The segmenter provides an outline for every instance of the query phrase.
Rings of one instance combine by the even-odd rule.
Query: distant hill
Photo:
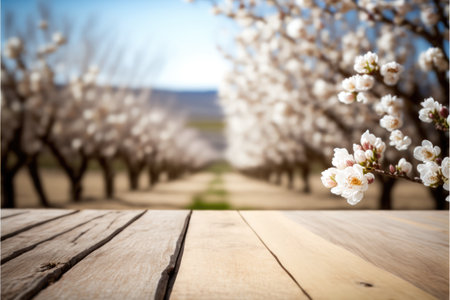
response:
[[[190,121],[222,121],[223,117],[223,113],[218,103],[217,94],[217,90],[199,91],[178,91],[158,89],[152,89],[151,97],[153,101],[171,106],[178,111],[185,111]]]
[[[223,133],[224,123],[222,110],[218,102],[217,91],[213,90],[205,91],[177,91],[157,89],[152,89],[151,100],[170,107],[176,111],[181,111],[186,113],[188,121],[188,126],[197,129],[202,137],[206,139],[216,149],[221,153],[226,147],[226,141]]]

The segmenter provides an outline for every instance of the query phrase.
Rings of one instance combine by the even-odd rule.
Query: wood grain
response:
[[[165,294],[165,284],[168,280],[168,276],[164,277],[165,282],[161,282],[162,274],[171,270],[174,266],[174,261],[180,249],[179,241],[190,211],[148,211],[145,215],[129,226],[109,243],[89,255],[69,271],[57,282],[40,292],[35,299],[162,299]],[[158,289],[158,284],[162,285],[162,290]]]
[[[180,268],[175,281],[171,295],[171,299],[306,299],[306,297],[297,285],[281,267],[272,255],[265,247],[258,238],[235,211],[194,211],[191,218]]]
[[[35,210],[30,210],[26,215],[18,214],[12,217],[6,218],[1,220],[1,239],[2,241],[24,231],[28,230],[34,227],[39,226],[48,222],[71,214],[75,212],[74,210],[52,209],[39,209]]]
[[[18,215],[27,213],[29,211],[25,209],[1,209],[1,219],[4,219]]]
[[[360,211],[342,212],[326,211],[318,212],[285,212],[284,214],[296,222],[304,226],[316,234],[346,249],[379,267],[384,269],[408,281],[435,296],[439,298],[447,299],[449,292],[449,257],[448,236],[442,224],[438,227],[438,223],[432,225],[421,226],[421,221],[428,213],[418,214],[414,220],[402,220],[404,212],[382,212]]]
[[[1,295],[2,299],[29,299],[51,282],[57,281],[59,277],[90,253],[97,249],[109,241],[126,227],[142,215],[143,211],[112,211],[112,212],[84,225],[37,246],[37,247],[2,265],[1,273],[2,277]],[[106,211],[99,211],[98,214],[104,214]]]
[[[31,250],[40,244],[55,238],[60,235],[75,229],[96,218],[98,218],[110,212],[105,211],[105,212],[93,210],[85,210],[77,213],[53,220],[40,226],[34,227],[28,230],[18,234],[6,240],[1,243],[1,264],[5,263],[10,260],[26,252]]]
[[[327,299],[331,297],[335,299],[434,299],[433,296],[391,273],[380,268],[345,249],[311,232],[279,212],[260,212],[242,211],[242,215],[248,223],[256,232],[272,252],[277,256],[281,263],[292,275],[313,299]],[[331,221],[327,226],[332,227]]]

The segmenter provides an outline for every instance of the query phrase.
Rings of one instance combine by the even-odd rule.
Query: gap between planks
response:
[[[14,296],[14,299],[31,299],[44,289],[50,284],[52,284],[59,280],[62,276],[78,263],[84,259],[87,256],[104,245],[110,241],[122,231],[141,217],[148,211],[144,210],[143,212],[139,213],[134,216],[124,224],[102,239],[88,248],[78,253],[74,256],[68,261],[49,272],[44,276],[36,279],[19,294]],[[2,288],[2,294],[3,292],[3,286]]]
[[[271,254],[275,259],[279,265],[295,283],[305,295],[308,299],[312,300],[311,296],[308,293],[300,284],[294,277],[281,262],[277,256],[275,254],[266,244],[258,234],[253,228],[242,215],[240,211],[237,211],[239,215],[244,222],[253,232],[260,241],[264,246]]]
[[[13,252],[6,256],[1,258],[1,265],[27,252],[32,250],[41,244],[49,241],[78,228],[86,224],[104,216],[110,213],[111,212],[107,212],[107,213],[93,217],[83,222],[79,223],[74,226],[73,226],[68,229],[38,241],[22,248],[13,251]],[[2,247],[2,256],[4,252],[3,246]],[[6,242],[11,241],[10,239]],[[27,231],[30,232],[30,230]]]
[[[29,230],[33,228],[64,217],[74,214],[79,212],[79,210],[75,210],[70,212],[66,214],[64,214],[38,222],[25,226],[14,231],[1,236],[1,241],[3,241],[7,239],[23,232]],[[20,213],[15,215],[14,216],[21,215]],[[12,217],[14,217],[13,216],[9,216]]]
[[[169,264],[166,268],[161,274],[161,277],[157,285],[155,299],[162,299],[166,300],[170,299],[170,295],[172,291],[181,262],[182,257],[184,252],[185,242],[186,237],[190,221],[192,214],[192,210],[190,210],[186,218],[185,224],[178,240],[175,248],[174,253],[171,257]]]

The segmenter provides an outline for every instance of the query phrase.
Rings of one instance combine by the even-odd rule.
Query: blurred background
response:
[[[184,2],[178,0],[156,1],[84,0],[72,1],[1,0],[2,86],[2,207],[34,208],[41,207],[76,208],[251,209],[441,209],[447,207],[443,196],[421,185],[403,180],[380,180],[370,186],[363,201],[355,206],[348,205],[345,199],[333,195],[321,184],[320,173],[330,165],[333,147],[350,147],[366,129],[376,127],[378,119],[372,107],[349,108],[337,101],[341,79],[352,72],[354,58],[370,49],[380,50],[380,59],[398,59],[411,71],[397,91],[403,96],[416,95],[409,109],[417,115],[420,100],[432,94],[443,103],[448,103],[448,72],[423,76],[414,62],[432,43],[414,32],[390,29],[394,23],[381,24],[361,16],[361,9],[334,3],[328,8],[325,1],[267,1]],[[418,145],[422,136],[428,136],[448,154],[448,133],[440,136],[424,125],[419,125],[406,116],[405,129]],[[402,20],[416,20],[425,8],[411,1]],[[448,15],[448,3],[430,1],[429,6],[434,11]],[[449,36],[443,22],[430,31],[437,36]],[[448,58],[448,39],[439,42],[444,54]],[[385,165],[398,160],[398,155],[387,155]],[[387,6],[379,9],[399,11],[398,7]],[[320,15],[317,11],[327,9],[331,15]],[[400,16],[387,13],[386,19]],[[300,18],[305,25],[294,24]],[[378,11],[364,13],[376,15]]]

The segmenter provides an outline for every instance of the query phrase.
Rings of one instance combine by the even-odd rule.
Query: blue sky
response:
[[[81,23],[90,16],[94,15],[99,17],[99,25],[116,35],[129,45],[130,53],[142,49],[142,45],[149,41],[148,51],[149,55],[161,57],[163,62],[163,68],[156,74],[144,79],[145,83],[160,88],[179,89],[213,89],[217,87],[227,67],[227,63],[218,52],[216,48],[218,44],[226,44],[230,39],[229,29],[232,28],[231,22],[222,17],[215,17],[210,13],[211,5],[210,1],[199,1],[192,4],[177,0],[54,0],[45,1],[50,7],[55,16],[67,16],[77,22]],[[2,0],[2,20],[6,11],[12,11],[17,19],[18,24],[25,24],[25,17],[36,12],[37,0]],[[4,32],[4,25],[2,21],[2,36]]]

